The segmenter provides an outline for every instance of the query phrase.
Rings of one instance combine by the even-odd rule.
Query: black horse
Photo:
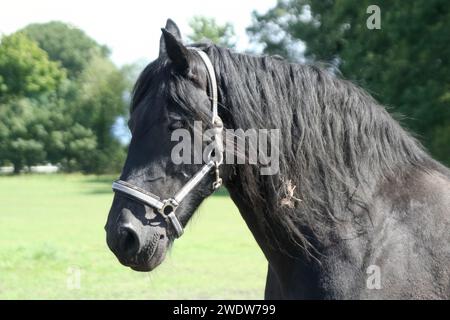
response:
[[[171,151],[175,143],[171,139],[171,132],[178,128],[192,129],[192,121],[211,119],[211,88],[206,67],[197,50],[204,51],[212,62],[217,79],[220,116],[226,129],[280,128],[279,171],[273,175],[262,175],[259,164],[224,164],[219,168],[224,184],[268,261],[268,270],[265,297],[269,299],[374,299],[445,299],[450,297],[450,253],[449,238],[450,216],[450,171],[429,156],[415,139],[403,129],[372,97],[354,85],[312,65],[291,64],[275,57],[238,54],[211,44],[198,44],[195,48],[183,46],[178,27],[169,20],[161,38],[159,58],[146,67],[135,85],[129,125],[132,137],[121,180],[166,198],[170,197],[201,169],[202,164],[174,164],[171,160]],[[115,195],[106,226],[108,246],[123,264],[139,271],[150,271],[160,264],[176,236],[168,220],[155,209],[119,192]],[[213,192],[211,185],[217,178],[212,170],[187,195],[176,211],[176,218],[185,226],[201,202]]]

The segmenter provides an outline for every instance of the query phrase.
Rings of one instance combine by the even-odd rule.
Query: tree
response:
[[[12,35],[3,37],[0,44],[0,163],[11,162],[14,166],[14,171],[19,172],[25,164],[29,166],[45,160],[47,155],[45,142],[48,132],[45,124],[50,124],[46,121],[48,114],[45,109],[38,106],[36,102],[38,98],[45,99],[51,99],[56,93],[65,81],[65,72],[59,67],[58,63],[50,61],[46,53],[38,47],[36,43],[28,39],[23,33],[17,33]]]
[[[195,16],[189,21],[189,25],[192,29],[192,33],[188,36],[190,41],[195,42],[199,42],[209,40],[218,45],[225,47],[233,48],[235,45],[235,36],[234,27],[230,23],[226,23],[222,25],[218,24],[214,18],[210,18],[201,16]]]
[[[59,61],[66,70],[70,79],[74,79],[78,77],[81,72],[87,67],[94,56],[101,56],[107,58],[110,52],[107,47],[99,44],[94,40],[85,34],[82,30],[59,21],[54,21],[41,24],[30,24],[20,31],[25,34],[31,39],[37,42],[40,48],[47,52],[51,60],[55,61]]]
[[[381,29],[368,29],[367,22],[369,17],[368,8],[374,2],[366,0],[356,2],[348,0],[333,1],[305,0],[279,1],[274,8],[263,14],[254,13],[254,24],[247,30],[255,41],[265,44],[265,52],[271,54],[283,54],[293,61],[299,57],[295,44],[301,40],[307,45],[304,54],[306,59],[317,62],[323,61],[334,68],[339,68],[343,76],[359,83],[396,114],[406,115],[402,122],[419,135],[420,139],[436,158],[450,164],[450,98],[450,41],[450,10],[445,0],[419,0],[412,2],[391,1],[380,4],[381,16]]]
[[[71,113],[75,122],[79,123],[93,132],[97,139],[96,156],[92,158],[91,167],[84,166],[83,170],[89,172],[104,172],[116,169],[123,163],[125,155],[125,151],[116,138],[112,134],[112,128],[117,118],[126,114],[128,110],[125,95],[131,88],[131,84],[126,74],[127,69],[121,70],[117,69],[111,62],[99,56],[92,59],[89,65],[80,75],[77,87],[79,91],[77,97],[71,104]]]
[[[60,164],[66,169],[70,171],[83,169],[89,166],[97,146],[97,138],[92,131],[73,121],[64,110],[65,106],[63,101],[55,99],[48,100],[44,102],[34,99],[18,98],[10,100],[7,104],[0,104],[0,162],[13,164],[15,173],[19,173],[24,167],[46,162]]]
[[[0,163],[13,163],[15,172],[20,172],[23,167],[48,162],[61,165],[64,170],[102,173],[118,170],[125,157],[125,149],[112,134],[112,127],[118,117],[126,114],[126,94],[131,88],[130,78],[127,73],[129,69],[120,70],[108,59],[108,50],[85,35],[82,31],[59,22],[40,25],[36,24],[28,26],[24,30],[3,38],[0,44]],[[48,53],[40,48],[37,43],[29,39],[25,34],[35,37]],[[71,79],[65,78],[68,72]],[[52,56],[53,61],[47,57]]]
[[[44,160],[46,155],[44,146],[41,139],[46,133],[40,123],[41,118],[44,114],[34,112],[33,107],[29,100],[24,99],[12,101],[8,106],[0,105],[0,139],[1,145],[0,150],[3,160],[9,160],[14,166],[14,172],[18,173],[26,165],[30,165]]]
[[[61,98],[65,101],[66,108],[55,112],[64,112],[68,120],[69,128],[77,128],[73,133],[57,134],[66,138],[73,137],[78,142],[70,144],[60,151],[64,154],[61,161],[64,168],[71,171],[77,170],[99,173],[116,170],[123,161],[125,156],[124,148],[112,134],[112,127],[118,117],[124,116],[127,112],[126,103],[126,96],[132,86],[127,68],[120,70],[109,60],[109,49],[105,46],[99,44],[79,29],[61,22],[55,21],[50,23],[38,24],[32,24],[26,27],[22,31],[37,42],[48,54],[51,59],[60,63],[66,70],[71,80]],[[82,150],[83,141],[87,143],[87,147],[91,148],[94,144],[91,134],[95,137],[95,152],[86,153],[80,158],[77,150]],[[83,135],[90,138],[82,139]]]
[[[64,70],[60,69],[58,63],[49,60],[46,52],[39,48],[37,44],[29,39],[23,33],[17,33],[12,35],[2,37],[0,44],[0,102],[13,97],[35,97],[53,92],[59,87],[66,77]]]

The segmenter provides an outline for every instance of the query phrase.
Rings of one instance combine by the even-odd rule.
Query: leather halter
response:
[[[214,167],[215,169],[216,180],[213,184],[213,189],[216,190],[221,186],[222,182],[219,172],[219,168],[223,161],[223,143],[222,136],[223,124],[221,119],[218,114],[218,103],[217,84],[213,66],[209,58],[206,53],[196,48],[192,48],[201,58],[206,66],[211,94],[212,108],[212,117],[211,121],[214,132],[214,140],[217,152],[214,159],[210,154],[208,162],[171,198],[162,200],[157,196],[143,189],[121,180],[117,180],[113,182],[112,187],[113,191],[123,194],[137,201],[154,208],[172,225],[176,233],[178,239],[184,232],[183,226],[175,214],[177,208],[183,200],[200,182]]]

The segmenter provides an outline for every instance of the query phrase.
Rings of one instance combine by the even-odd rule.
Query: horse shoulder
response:
[[[383,278],[382,282],[388,296],[395,298],[448,298],[450,294],[449,290],[450,278],[450,177],[444,172],[433,170],[424,171],[415,169],[402,178],[396,179],[396,183],[391,182],[382,187],[383,191],[379,196],[378,205],[371,244],[370,264],[379,266]],[[381,291],[372,291],[368,290],[368,297],[384,295]]]

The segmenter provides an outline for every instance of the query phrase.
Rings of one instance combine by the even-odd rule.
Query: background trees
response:
[[[217,23],[215,19],[203,16],[194,16],[189,22],[192,32],[189,36],[189,40],[193,42],[199,42],[207,40],[211,41],[216,44],[222,46],[232,48],[235,46],[235,34],[233,25],[229,23],[226,23],[222,25]]]
[[[450,164],[450,44],[450,9],[445,0],[389,1],[383,1],[379,6],[381,13],[381,30],[368,30],[366,23],[368,18],[367,7],[375,3],[368,0],[359,1],[343,0],[336,1],[302,0],[280,0],[274,8],[263,14],[254,13],[254,23],[248,30],[255,40],[263,44],[267,53],[274,54],[281,54],[292,60],[298,60],[301,56],[299,52],[299,40],[303,41],[306,46],[304,57],[308,60],[316,62],[325,62],[331,69],[339,69],[343,76],[356,82],[364,87],[382,103],[388,106],[392,113],[405,115],[400,121],[412,130],[436,158]]]
[[[40,48],[44,50],[52,61],[59,61],[68,74],[71,79],[77,78],[81,72],[86,69],[94,56],[100,56],[103,58],[107,58],[111,51],[105,46],[101,45],[85,34],[82,30],[59,21],[52,21],[52,22],[41,24],[30,24],[20,31],[28,37],[28,38],[36,42]]]
[[[31,24],[11,35],[1,38],[0,45],[0,165],[13,164],[15,172],[20,172],[24,167],[47,162],[59,164],[64,171],[81,171],[89,173],[118,172],[124,161],[125,147],[114,134],[113,128],[118,119],[127,117],[128,109],[128,98],[137,74],[135,66],[130,65],[119,68],[114,65],[109,58],[110,50],[105,46],[101,45],[77,28],[59,21],[40,24]],[[193,29],[191,41],[200,41],[208,39],[225,46],[234,46],[234,31],[231,24],[220,25],[213,19],[196,16],[190,22]]]
[[[0,98],[3,102],[9,99],[22,96],[33,97],[49,94],[57,89],[66,76],[66,72],[60,68],[58,63],[49,60],[46,52],[41,49],[37,44],[29,39],[23,33],[17,33],[2,38],[0,48]]]
[[[61,69],[58,63],[50,61],[46,53],[34,42],[21,33],[17,33],[3,38],[0,44],[0,151],[2,163],[9,162],[14,165],[14,171],[18,172],[26,165],[30,165],[44,161],[47,155],[46,149],[49,144],[49,130],[52,125],[49,121],[51,119],[48,108],[44,105],[44,101],[48,102],[54,99],[66,79],[66,71]]]
[[[293,61],[305,60],[323,65],[364,87],[383,104],[420,139],[436,158],[450,165],[450,47],[450,8],[444,0],[419,0],[412,2],[388,1],[379,5],[381,12],[381,29],[369,30],[367,26],[369,0],[354,1],[348,0],[279,0],[275,7],[263,14],[254,13],[254,23],[247,29],[254,43],[263,45],[265,53],[282,55]],[[138,73],[133,65],[117,68],[109,58],[110,50],[87,35],[82,30],[62,22],[55,21],[41,24],[31,24],[16,33],[0,38],[0,165],[13,164],[17,173],[25,166],[48,162],[61,165],[64,170],[100,173],[118,171],[125,157],[125,147],[114,134],[113,128],[118,119],[127,118],[130,91]],[[190,21],[191,31],[188,41],[197,42],[207,39],[221,46],[235,47],[236,39],[232,23],[220,24],[213,18],[195,15]]]
[[[112,127],[118,117],[127,114],[127,103],[124,98],[131,87],[130,78],[126,73],[130,68],[119,69],[108,59],[109,51],[105,46],[101,46],[79,29],[60,22],[52,22],[43,24],[33,24],[11,35],[1,38],[0,46],[0,163],[13,163],[15,172],[19,172],[24,166],[47,162],[59,164],[67,171],[77,170],[99,173],[117,171],[123,163],[125,152],[124,148],[113,134]]]

